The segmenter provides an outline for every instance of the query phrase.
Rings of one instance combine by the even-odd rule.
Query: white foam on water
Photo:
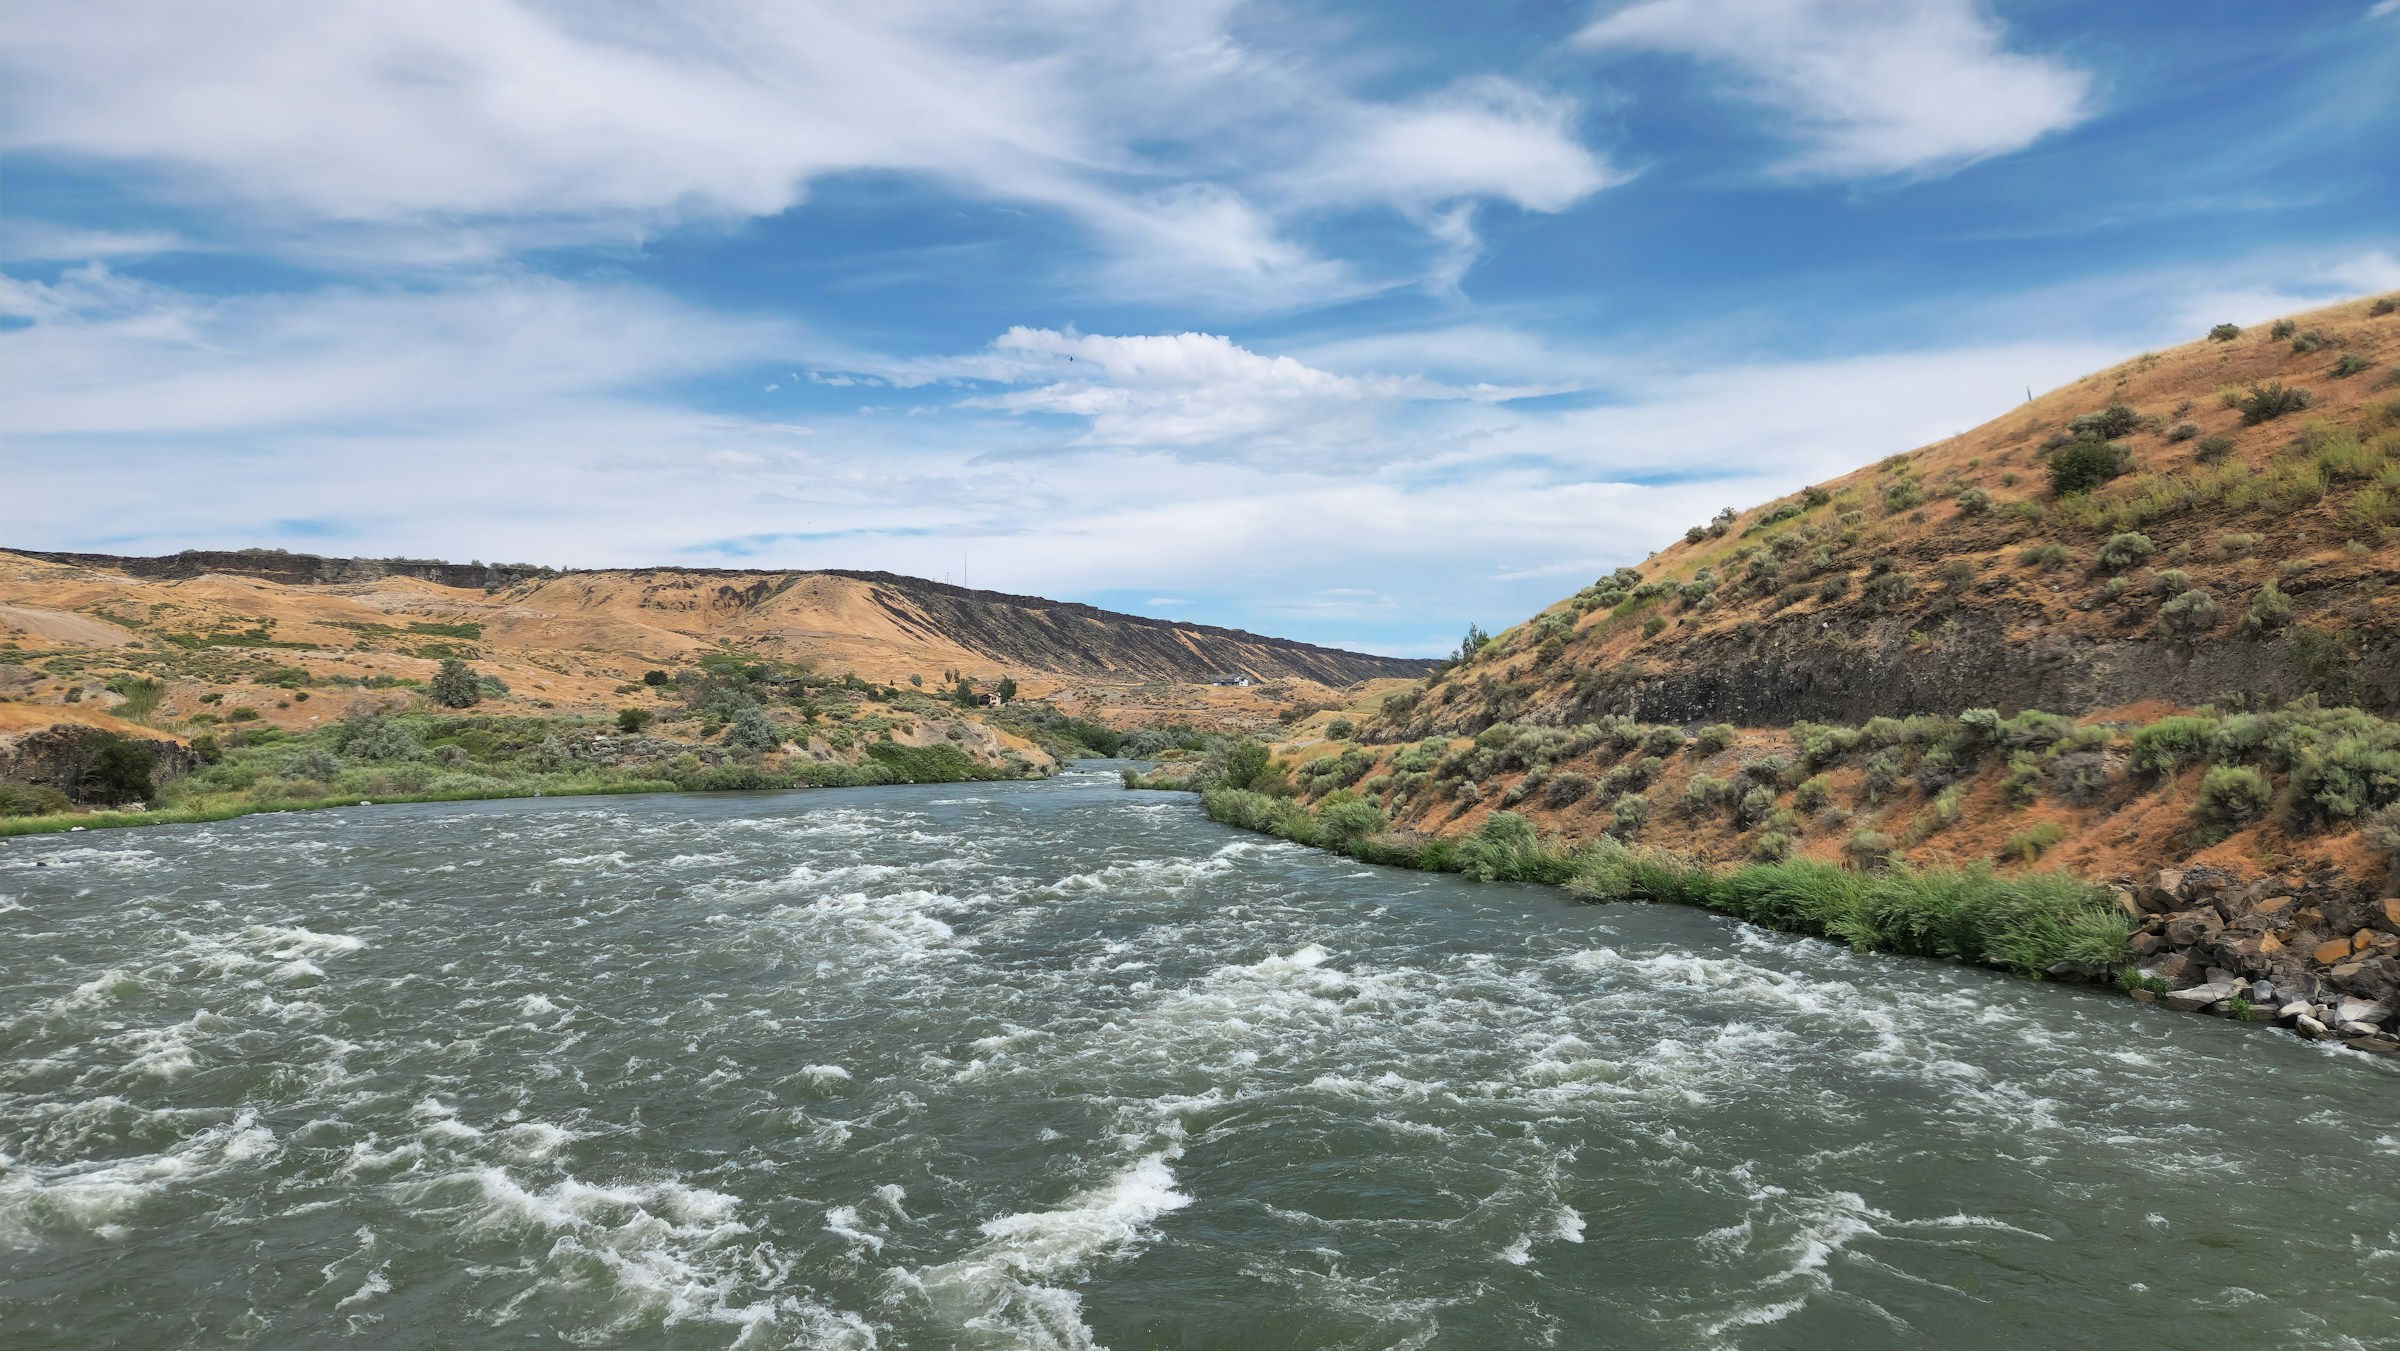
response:
[[[447,1207],[464,1229],[481,1236],[514,1237],[526,1247],[533,1284],[490,1316],[497,1323],[513,1322],[523,1301],[542,1289],[585,1303],[595,1279],[604,1282],[604,1307],[587,1309],[591,1325],[566,1330],[571,1341],[611,1340],[637,1327],[702,1322],[735,1326],[737,1347],[780,1330],[801,1333],[803,1345],[869,1349],[877,1340],[867,1321],[784,1291],[793,1266],[768,1243],[755,1241],[735,1196],[671,1179],[597,1186],[566,1175],[545,1186],[527,1185],[502,1166],[465,1169],[400,1188],[404,1200],[430,1209]]]
[[[140,1208],[180,1187],[274,1160],[282,1148],[271,1130],[260,1124],[254,1112],[242,1111],[232,1121],[205,1129],[162,1151],[100,1163],[80,1162],[55,1165],[12,1163],[0,1172],[0,1248],[33,1249],[52,1233],[85,1234],[113,1241],[126,1237]]]
[[[366,940],[351,935],[319,933],[303,927],[252,926],[243,933],[244,940],[255,946],[264,947],[267,956],[277,961],[289,961],[303,957],[322,957],[342,955],[359,951],[367,946]]]
[[[1192,1198],[1178,1189],[1170,1164],[1182,1151],[1172,1146],[1140,1157],[1098,1185],[1076,1192],[1055,1207],[1000,1216],[980,1226],[985,1241],[959,1260],[920,1270],[894,1273],[899,1288],[917,1294],[941,1322],[962,1331],[1003,1334],[1014,1346],[1042,1351],[1095,1351],[1094,1335],[1082,1321],[1080,1296],[1052,1283],[1081,1277],[1099,1260],[1126,1255],[1153,1236],[1158,1218],[1190,1204]]]

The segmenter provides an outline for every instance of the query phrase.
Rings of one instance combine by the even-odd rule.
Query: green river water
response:
[[[97,1347],[1491,1348],[2362,1347],[2400,1343],[2400,1068],[2265,1031],[1951,965],[1857,954],[1666,906],[1580,906],[1554,890],[1378,869],[1210,824],[1186,795],[1124,793],[1104,766],[1041,783],[397,806],[14,840],[0,846],[0,1343],[13,1351]]]

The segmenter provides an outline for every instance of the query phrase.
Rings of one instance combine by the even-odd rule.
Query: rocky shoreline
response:
[[[2270,876],[2246,884],[2219,869],[2163,869],[2138,887],[2116,887],[2119,904],[2141,924],[2128,943],[2128,955],[2143,983],[2130,989],[2133,998],[2179,1010],[2276,1023],[2312,1040],[2334,1040],[2351,1049],[2378,1054],[2400,1053],[2400,897],[2371,900],[2336,886]],[[2114,979],[2108,972],[2057,971],[2053,976]]]

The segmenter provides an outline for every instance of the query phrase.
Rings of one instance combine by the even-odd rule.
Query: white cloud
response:
[[[188,433],[401,419],[422,423],[495,414],[559,399],[602,394],[788,350],[798,339],[790,326],[704,316],[639,288],[585,286],[524,276],[491,277],[435,292],[336,291],[212,299],[145,283],[89,263],[48,284],[0,277],[0,310],[35,322],[0,334],[0,376],[8,391],[5,425],[12,434]]]
[[[1445,384],[1414,375],[1344,375],[1309,365],[1288,355],[1264,355],[1212,333],[1112,336],[1073,334],[1019,326],[1003,334],[984,353],[942,364],[950,373],[1023,387],[967,400],[967,406],[1020,414],[1060,414],[1084,419],[1088,429],[1070,445],[1165,451],[1192,458],[1237,460],[1295,468],[1311,465],[1386,463],[1415,457],[1461,433],[1462,424],[1439,413],[1440,406],[1490,405],[1544,391],[1540,388]],[[1403,414],[1416,425],[1406,428],[1394,424]]]
[[[192,249],[191,242],[168,230],[119,231],[87,229],[45,221],[19,218],[0,223],[0,255],[12,262],[56,261],[81,262],[107,259],[140,258]]]
[[[1490,197],[1539,213],[1562,211],[1593,193],[1624,179],[1576,139],[1577,104],[1571,99],[1545,95],[1509,80],[1483,76],[1396,108],[1356,109],[1354,129],[1292,189],[1304,195],[1384,200],[1416,208],[1461,198]]]
[[[2007,50],[2005,33],[1979,0],[1641,0],[1596,19],[1575,38],[1583,48],[1665,52],[1725,66],[1736,76],[1733,91],[1778,113],[1805,147],[1788,167],[1798,173],[1844,177],[1935,173],[2017,149],[2088,118],[2094,110],[2091,74],[2060,59]]]
[[[245,0],[199,8],[93,0],[20,17],[0,58],[13,151],[146,169],[157,189],[206,205],[233,205],[298,247],[375,251],[435,263],[576,238],[633,238],[695,220],[752,218],[787,210],[824,177],[865,169],[923,176],[958,192],[1050,208],[1081,224],[1121,259],[1095,275],[1246,303],[1283,303],[1363,292],[1395,280],[1360,277],[1296,241],[1294,215],[1369,200],[1411,212],[1438,198],[1499,198],[1533,210],[1558,211],[1612,181],[1606,167],[1576,142],[1572,105],[1492,79],[1390,106],[1354,96],[1300,53],[1252,50],[1229,34],[1234,4],[1109,1],[1005,9],[923,0],[846,7],[731,0],[556,7],[523,0],[289,5]]]

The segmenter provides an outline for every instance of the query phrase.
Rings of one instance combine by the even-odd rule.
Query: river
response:
[[[1856,953],[1669,906],[1583,906],[1552,890],[1366,867],[1208,822],[1186,795],[1130,793],[1090,765],[1043,783],[392,806],[7,841],[0,859],[0,1317],[8,1347],[519,1347],[1691,1348],[2392,1346],[2400,1324],[2400,1068],[2274,1033],[1952,965]]]

